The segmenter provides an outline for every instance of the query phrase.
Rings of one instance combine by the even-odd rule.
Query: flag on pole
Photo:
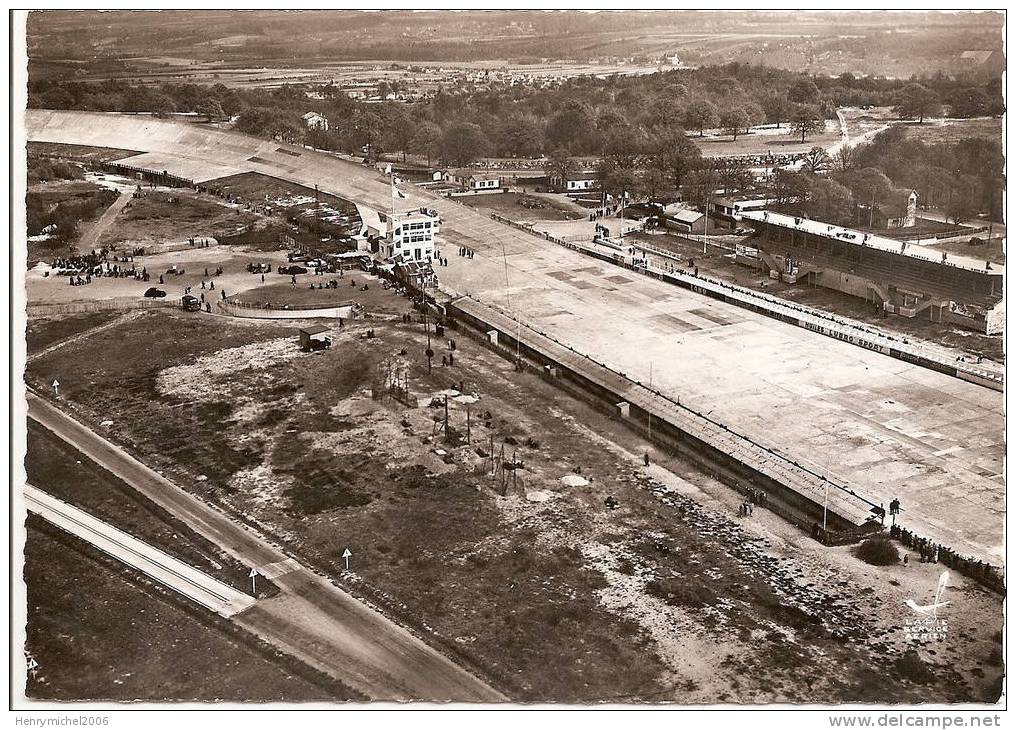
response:
[[[393,200],[398,199],[407,199],[407,196],[397,187],[394,184],[392,187],[392,194]]]

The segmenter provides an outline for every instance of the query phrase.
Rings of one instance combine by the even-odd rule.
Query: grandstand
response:
[[[751,244],[739,247],[737,261],[769,272],[771,277],[790,283],[802,281],[862,298],[889,313],[911,318],[921,316],[936,322],[945,322],[991,334],[1000,333],[1004,327],[1003,279],[1005,266],[964,256],[812,220],[766,211],[750,211],[742,213],[742,219],[752,225],[756,232]]]

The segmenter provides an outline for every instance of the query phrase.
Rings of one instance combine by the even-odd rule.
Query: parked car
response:
[[[332,343],[332,338],[328,337],[321,339],[310,339],[302,348],[304,352],[311,352],[324,350],[330,348]]]
[[[289,266],[280,266],[278,270],[279,274],[293,275],[298,274],[303,274],[307,273],[307,269],[305,267],[294,265]]]
[[[191,295],[185,295],[182,299],[182,306],[185,311],[200,311],[202,307],[199,299]]]
[[[144,292],[144,297],[149,298],[162,298],[166,296],[166,292],[155,287],[152,287]]]

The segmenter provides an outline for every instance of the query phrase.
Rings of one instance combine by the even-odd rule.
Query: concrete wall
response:
[[[335,319],[342,318],[346,320],[354,319],[357,314],[357,305],[352,304],[336,307],[308,309],[269,309],[241,306],[226,302],[219,302],[218,306],[220,311],[231,316],[247,318],[285,320],[294,319]]]

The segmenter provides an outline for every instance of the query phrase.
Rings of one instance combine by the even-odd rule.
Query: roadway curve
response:
[[[235,615],[231,619],[268,642],[373,699],[392,701],[414,701],[502,702],[508,699],[405,630],[299,563],[247,527],[241,525],[162,476],[34,393],[27,394],[29,416],[165,509],[242,562],[256,567],[281,589],[279,596],[258,601],[253,607]]]

